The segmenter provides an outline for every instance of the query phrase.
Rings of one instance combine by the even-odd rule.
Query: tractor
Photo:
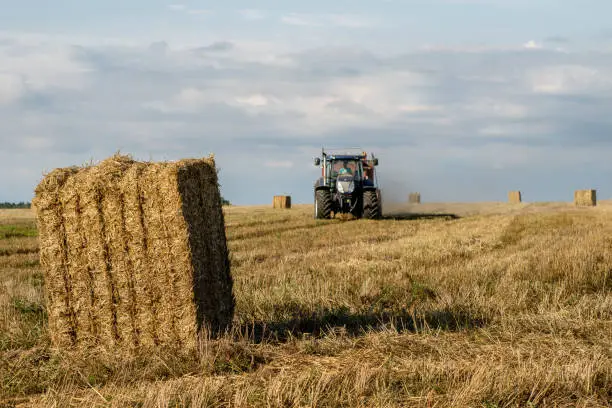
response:
[[[351,214],[356,218],[379,219],[382,215],[381,191],[379,187],[375,169],[378,164],[378,160],[372,153],[369,159],[367,153],[360,150],[358,153],[336,153],[326,152],[323,147],[321,157],[314,158],[314,166],[321,166],[321,177],[314,183],[314,195],[315,219],[328,219],[337,214]]]

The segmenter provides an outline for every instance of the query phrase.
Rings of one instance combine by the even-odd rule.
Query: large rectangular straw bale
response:
[[[591,189],[589,190],[576,190],[574,194],[574,204],[577,206],[596,206],[596,190]]]
[[[409,203],[412,203],[417,204],[421,203],[421,194],[417,192],[414,192],[409,194]]]
[[[291,207],[291,197],[289,196],[274,196],[273,201],[273,208],[288,209],[292,208]]]
[[[510,191],[508,194],[508,202],[511,203],[515,204],[523,202],[522,201],[522,196],[520,191]]]
[[[224,221],[214,159],[192,159],[175,162],[137,162],[126,156],[115,155],[96,166],[55,170],[47,175],[37,187],[34,202],[39,227],[41,265],[45,275],[50,334],[55,347],[94,346],[132,351],[141,347],[171,346],[183,349],[195,348],[204,329],[209,329],[215,335],[229,326],[234,313],[233,281],[230,273]]]
[[[75,322],[74,305],[71,298],[72,294],[72,284],[69,271],[69,254],[66,247],[66,231],[64,219],[64,215],[59,193],[66,182],[77,170],[73,168],[66,168],[53,170],[45,177],[38,187],[40,191],[36,198],[36,204],[39,210],[45,216],[38,220],[40,255],[40,266],[45,270],[54,269],[54,273],[45,276],[45,280],[47,303],[48,321],[51,340],[57,345],[64,345],[73,343],[76,337],[75,329]]]

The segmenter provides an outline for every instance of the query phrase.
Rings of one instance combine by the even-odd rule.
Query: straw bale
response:
[[[167,167],[162,170],[162,175],[159,179],[159,196],[163,199],[160,213],[166,239],[163,241],[167,244],[165,250],[171,256],[172,262],[166,275],[169,281],[167,286],[172,289],[173,299],[162,304],[173,306],[167,312],[172,314],[173,333],[176,337],[176,342],[181,345],[189,342],[197,331],[197,314],[196,295],[193,291],[194,284],[193,280],[194,276],[190,273],[184,273],[191,271],[191,260],[192,248],[189,241],[188,225],[182,213],[183,209],[183,198],[176,184],[179,179],[179,174],[181,167]],[[216,296],[216,289],[212,285],[208,287],[211,296]],[[181,306],[185,304],[194,304],[194,309],[186,309]],[[205,235],[199,238],[209,242],[213,237]],[[164,211],[163,208],[176,208],[182,211]],[[208,215],[210,221],[213,215]]]
[[[520,191],[510,191],[508,194],[508,202],[511,203],[515,204],[523,202],[522,201],[522,195]]]
[[[421,194],[417,192],[414,192],[409,194],[409,203],[417,203],[415,204],[421,203]]]
[[[125,224],[124,230],[128,264],[132,269],[132,280],[131,295],[135,300],[131,307],[131,312],[134,317],[133,324],[134,347],[141,345],[147,347],[159,344],[159,338],[157,334],[158,321],[157,314],[157,307],[160,297],[159,293],[161,289],[155,282],[155,278],[149,266],[151,262],[148,257],[146,234],[146,221],[144,217],[144,199],[142,195],[143,173],[147,166],[143,163],[136,162],[125,172],[119,186],[123,195],[124,206],[123,213]]]
[[[144,347],[163,345],[186,349],[196,347],[205,327],[215,334],[231,325],[235,305],[222,208],[214,159],[192,159],[175,162],[137,162],[126,156],[115,155],[96,166],[55,170],[44,178],[37,188],[34,203],[40,228],[41,260],[47,283],[50,328],[52,341],[57,347],[94,345],[131,351]]]
[[[596,190],[591,189],[589,190],[576,190],[574,194],[574,204],[577,206],[596,206],[597,201],[596,196]]]
[[[291,207],[291,197],[289,196],[274,196],[273,201],[273,208],[290,209]]]
[[[65,292],[70,298],[70,302],[74,317],[75,341],[77,333],[81,332],[84,326],[87,332],[94,330],[92,326],[92,312],[91,307],[92,299],[90,270],[85,251],[86,243],[81,214],[82,206],[81,198],[77,192],[76,177],[69,177],[59,192],[59,198],[61,203],[64,223],[67,255],[69,261],[67,265],[67,271],[71,284],[71,290]]]
[[[154,303],[157,317],[156,335],[160,344],[177,342],[176,329],[176,324],[173,311],[176,307],[173,297],[173,289],[170,284],[171,280],[170,275],[174,273],[172,259],[178,254],[172,254],[168,247],[168,235],[162,218],[164,198],[160,196],[159,183],[162,176],[160,171],[162,166],[154,164],[147,167],[142,175],[143,212],[145,221],[147,254],[152,280],[158,284],[151,288],[152,303]]]
[[[76,337],[76,328],[75,317],[71,295],[72,291],[70,278],[68,270],[68,253],[65,246],[66,234],[59,193],[65,183],[78,170],[75,168],[65,168],[54,170],[48,174],[36,189],[36,195],[32,202],[37,207],[39,216],[37,222],[39,232],[40,258],[41,267],[47,270],[51,269],[55,272],[45,278],[45,294],[48,312],[49,328],[51,340],[56,344],[63,346],[74,344]]]
[[[204,162],[186,163],[179,173],[179,190],[183,198],[183,214],[189,230],[189,244],[192,251],[192,260],[194,269],[198,271],[195,275],[195,301],[197,305],[198,320],[198,330],[200,334],[204,324],[214,333],[226,327],[231,321],[234,313],[235,301],[232,294],[232,278],[230,272],[229,254],[225,234],[225,228],[223,211],[220,205],[221,196],[216,185],[217,176],[214,167],[208,165]],[[202,218],[200,209],[204,209],[208,219]]]
[[[98,179],[101,196],[100,211],[103,222],[102,235],[105,241],[106,259],[107,266],[106,271],[107,302],[108,306],[105,315],[104,326],[111,329],[115,345],[125,344],[138,344],[138,337],[134,337],[135,318],[133,314],[133,306],[136,300],[131,289],[133,285],[133,269],[127,251],[127,244],[125,238],[124,200],[121,188],[121,180],[128,168],[132,165],[132,161],[122,157],[115,157],[101,163],[97,170],[99,171]]]
[[[76,189],[80,197],[82,208],[81,220],[85,237],[86,245],[83,262],[87,263],[90,274],[79,277],[89,286],[91,293],[91,312],[90,331],[81,330],[77,335],[77,342],[81,344],[97,344],[113,348],[117,336],[116,321],[116,305],[118,301],[112,273],[108,242],[105,235],[105,221],[103,211],[103,182],[100,168],[96,167],[82,169],[75,177]],[[52,270],[46,274],[53,274]]]

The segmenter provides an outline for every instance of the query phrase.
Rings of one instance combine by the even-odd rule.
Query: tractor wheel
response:
[[[315,192],[315,218],[320,219],[327,219],[331,218],[332,204],[332,199],[331,194],[328,190],[322,189]]]
[[[378,197],[376,191],[365,191],[363,194],[363,214],[365,218],[370,219],[379,219],[381,216],[381,209]]]

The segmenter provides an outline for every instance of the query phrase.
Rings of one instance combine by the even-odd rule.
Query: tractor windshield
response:
[[[362,171],[361,162],[356,160],[338,160],[330,163],[331,171],[331,176],[334,178],[339,175],[346,174],[353,175],[357,179],[361,179]]]

